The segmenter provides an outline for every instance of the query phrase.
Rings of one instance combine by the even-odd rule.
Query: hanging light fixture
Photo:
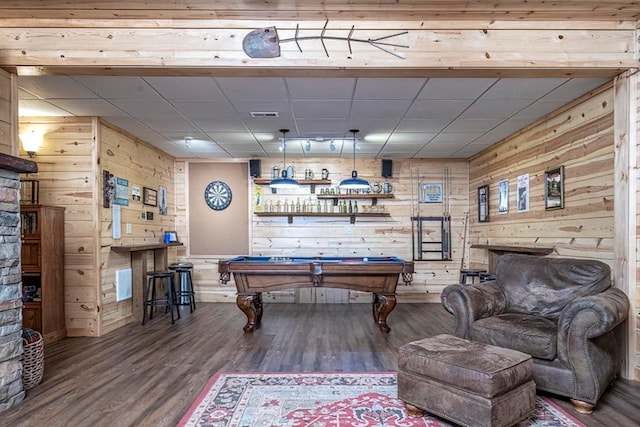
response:
[[[345,189],[365,190],[370,188],[369,182],[363,179],[358,177],[357,171],[355,167],[355,162],[356,138],[356,134],[360,131],[357,129],[352,129],[349,131],[353,133],[353,169],[352,173],[351,178],[342,180],[339,186],[340,188]]]
[[[287,168],[286,163],[286,143],[285,139],[286,137],[286,133],[289,132],[289,129],[281,129],[279,130],[282,134],[283,162],[283,167],[281,173],[281,178],[277,178],[270,181],[270,187],[275,189],[280,188],[296,188],[299,184],[297,181],[288,176]]]

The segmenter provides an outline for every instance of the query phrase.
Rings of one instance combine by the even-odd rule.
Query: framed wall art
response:
[[[442,203],[443,199],[443,183],[420,183],[418,187],[418,199],[419,203]]]
[[[485,185],[478,188],[478,222],[489,222],[489,185]]]
[[[498,206],[498,214],[507,214],[509,210],[509,181],[510,180],[507,179],[499,181],[498,186],[499,193]]]
[[[518,175],[517,182],[517,212],[529,212],[529,174]]]
[[[158,193],[158,200],[159,214],[162,215],[167,215],[168,211],[167,189],[165,186],[159,186]]]
[[[564,166],[560,166],[553,169],[547,170],[544,175],[545,203],[545,209],[548,210],[560,209],[564,208]]]
[[[143,187],[143,192],[142,199],[144,205],[153,206],[157,206],[157,191],[153,189],[145,187]]]

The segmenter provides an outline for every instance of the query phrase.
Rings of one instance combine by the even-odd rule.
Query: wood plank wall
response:
[[[636,297],[634,306],[635,308],[635,323],[630,323],[631,327],[635,326],[635,334],[636,362],[634,372],[634,379],[640,381],[640,282],[636,281]],[[636,156],[638,157],[635,162],[636,168],[640,163],[640,80],[635,92],[636,94],[638,113],[637,115],[638,121],[636,125],[637,134],[636,141],[637,145]],[[637,207],[636,226],[640,226],[640,175],[636,169],[637,188],[636,199]],[[636,280],[640,279],[640,256],[636,256]],[[640,248],[640,230],[638,227],[635,232],[636,240],[636,248]]]
[[[98,214],[96,200],[97,177],[95,172],[96,146],[94,137],[95,119],[84,117],[21,117],[20,122],[21,132],[33,126],[43,129],[44,135],[43,144],[33,159],[38,164],[39,172],[25,177],[39,180],[40,188],[40,203],[46,205],[63,206],[65,221],[65,312],[67,332],[69,336],[98,336],[100,331],[98,310],[99,304],[97,285],[100,272],[96,271],[97,259],[97,240],[96,229]],[[28,157],[20,147],[21,157]]]
[[[100,336],[131,321],[131,299],[115,302],[115,270],[131,266],[128,254],[117,254],[110,251],[111,246],[160,241],[165,230],[174,230],[173,166],[174,161],[172,157],[96,118],[76,117],[49,117],[45,118],[21,118],[21,127],[37,126],[46,128],[43,145],[34,159],[38,164],[40,172],[28,177],[40,180],[40,203],[65,207],[65,305],[68,336]],[[130,201],[130,205],[122,208],[122,240],[112,240],[111,209],[102,208],[102,169],[108,170],[116,176],[128,179],[130,186],[157,188],[160,184],[166,186],[169,196],[168,216],[160,216],[157,207],[143,206],[141,202]],[[155,219],[147,221],[141,219],[141,211],[152,211]],[[125,223],[132,223],[132,234],[126,234]],[[175,250],[169,250],[169,256],[173,259]]]
[[[439,301],[439,293],[445,285],[457,282],[460,264],[464,218],[468,203],[468,164],[466,160],[404,160],[393,159],[393,176],[387,180],[394,186],[395,199],[379,199],[378,205],[384,205],[390,214],[388,218],[358,218],[353,226],[347,218],[293,218],[292,224],[288,224],[286,218],[268,218],[252,215],[250,235],[252,255],[279,256],[346,256],[351,255],[374,256],[394,255],[408,260],[412,259],[412,210],[411,177],[413,168],[414,185],[418,185],[418,172],[423,182],[442,182],[443,168],[449,168],[451,179],[450,209],[452,217],[452,235],[453,259],[449,261],[417,261],[412,286],[399,285],[399,301]],[[223,285],[218,281],[217,259],[189,257],[184,253],[184,259],[194,263],[194,281],[198,299],[205,301],[233,301],[235,297],[234,283]],[[356,302],[363,299],[369,301],[369,295],[328,290],[280,292],[264,296],[266,301],[334,302]],[[352,160],[310,158],[293,160],[298,179],[304,176],[304,169],[311,168],[316,178],[320,176],[322,167],[328,168],[333,186],[351,174]],[[179,235],[188,236],[185,216],[187,201],[179,196],[184,193],[186,161],[178,160],[176,164],[177,228]],[[300,199],[300,203],[311,198],[315,204],[315,196],[308,185],[295,190],[282,190],[273,195],[265,184],[262,188],[265,203]],[[385,182],[381,175],[381,160],[358,159],[356,165],[360,176],[372,182]],[[261,159],[262,178],[269,178],[273,166],[283,167],[279,159]],[[442,204],[422,205],[420,215],[442,216]],[[426,228],[426,240],[439,238],[439,229]],[[359,200],[360,210],[371,204],[371,200]],[[251,195],[257,186],[251,183]],[[323,187],[317,186],[316,193]]]
[[[575,102],[477,155],[470,160],[469,198],[472,212],[470,224],[470,243],[475,244],[520,245],[554,247],[553,256],[585,258],[598,258],[612,265],[613,247],[613,91],[608,88],[580,102]],[[544,171],[564,165],[565,207],[559,210],[544,210]],[[525,213],[517,213],[516,186],[517,176],[529,173],[530,187],[530,210]],[[477,187],[489,184],[490,222],[479,223],[477,219]],[[498,181],[509,178],[509,214],[498,214]],[[473,263],[487,265],[487,252],[483,249],[471,249]]]
[[[100,213],[99,235],[100,245],[100,285],[102,332],[106,333],[130,322],[132,313],[131,299],[116,302],[115,279],[116,270],[130,267],[130,255],[114,253],[109,249],[114,245],[126,245],[161,242],[165,231],[175,230],[174,161],[173,157],[101,120],[99,129],[100,155],[100,164],[99,175],[105,169],[118,177],[128,179],[130,195],[133,185],[140,188],[147,187],[157,190],[161,184],[167,188],[168,200],[168,215],[159,215],[158,207],[145,206],[141,201],[129,201],[129,206],[121,206],[122,239],[116,240],[112,239],[112,209],[103,207],[101,192],[98,204]],[[153,220],[141,219],[142,211],[153,213]],[[175,257],[176,249],[169,249],[169,259],[171,263]],[[126,223],[132,225],[132,233],[126,233]],[[148,258],[149,267],[152,268],[153,258]]]
[[[13,87],[11,74],[3,70],[0,70],[0,153],[11,155],[15,155],[15,152],[13,148],[13,128],[14,118],[11,99],[13,98]]]

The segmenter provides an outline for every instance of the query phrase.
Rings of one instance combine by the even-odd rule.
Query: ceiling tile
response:
[[[250,99],[242,99],[240,100],[232,100],[231,102],[233,106],[242,118],[251,118],[250,112],[274,112],[278,113],[279,117],[291,117],[291,107],[289,101],[286,99],[270,99],[266,100]]]
[[[354,92],[356,79],[352,78],[287,78],[286,82],[290,95],[292,99],[307,100],[350,100]]]
[[[438,134],[434,133],[394,133],[389,137],[388,142],[390,144],[407,144],[411,145],[420,144],[424,144],[428,142],[434,138]]]
[[[90,89],[101,97],[108,99],[151,99],[161,97],[140,77],[116,76],[76,76],[72,78],[80,84]]]
[[[447,119],[451,120],[457,117],[467,109],[474,102],[471,100],[426,100],[422,101],[416,101],[412,104],[410,109],[406,113],[405,119]]]
[[[419,78],[360,78],[356,83],[356,87],[354,99],[359,100],[413,100],[419,92],[422,87],[425,83],[427,79]]]
[[[222,133],[233,132],[246,132],[247,129],[243,121],[237,118],[228,118],[211,117],[207,118],[191,118],[194,125],[206,132],[218,132]]]
[[[398,120],[403,117],[411,104],[411,101],[405,100],[357,100],[353,102],[352,113],[352,118],[383,119],[393,119]]]
[[[584,79],[572,79],[567,82],[550,93],[545,95],[543,99],[554,100],[558,100],[571,101],[604,84],[612,79],[600,78],[586,78]]]
[[[460,118],[467,119],[505,119],[515,114],[533,102],[533,101],[525,99],[519,100],[478,100],[459,116]]]
[[[70,77],[62,76],[20,76],[19,83],[22,90],[27,91],[36,96],[43,99],[55,98],[60,99],[93,98],[99,98],[96,94],[79,84]]]
[[[208,133],[208,136],[213,139],[217,143],[222,145],[233,144],[257,144],[257,142],[253,136],[249,134],[229,133]]]
[[[294,131],[296,127],[295,123],[291,117],[287,116],[276,118],[257,118],[245,119],[244,122],[251,132],[256,133],[277,133],[279,129],[285,128]]]
[[[191,118],[209,118],[213,117],[220,118],[233,118],[237,116],[237,114],[232,105],[224,99],[210,100],[174,100],[169,102],[181,113],[185,116]]]
[[[425,100],[474,100],[480,96],[493,84],[498,80],[491,78],[430,78],[416,99]]]
[[[443,133],[439,134],[432,139],[429,145],[435,144],[440,145],[449,145],[453,146],[461,144],[466,145],[471,142],[478,138],[484,134],[484,132],[452,132],[450,133]]]
[[[436,133],[440,131],[446,127],[451,121],[450,119],[403,119],[399,124],[395,130],[395,132],[423,132]]]
[[[501,79],[481,96],[480,99],[499,100],[514,100],[525,99],[534,100],[539,98],[566,82],[568,78],[543,78],[537,79],[525,78],[515,79],[510,77],[505,79]]]
[[[46,101],[42,100],[19,100],[19,116],[58,116],[73,115],[67,111],[61,108],[57,107]]]
[[[550,112],[555,110],[566,104],[566,101],[562,100],[542,99],[537,102],[528,106],[516,114],[512,116],[512,119],[519,120],[525,120],[529,122],[532,122],[544,116]]]
[[[166,101],[160,98],[154,99],[132,98],[126,99],[112,99],[111,102],[117,107],[133,117],[144,118],[169,118],[178,116],[177,111]]]
[[[109,116],[124,116],[127,114],[122,111],[109,102],[103,99],[60,99],[56,101],[56,105],[77,116],[96,116],[100,117]]]
[[[144,80],[156,90],[162,97],[173,100],[180,99],[184,100],[199,99],[220,99],[224,96],[214,80],[210,77],[168,77],[163,76],[159,77],[145,77]]]
[[[450,125],[446,127],[445,132],[484,132],[489,130],[497,126],[502,123],[506,119],[486,119],[482,120],[478,119],[455,119]]]
[[[341,101],[337,100],[333,101],[311,100],[293,100],[292,104],[294,115],[297,119],[304,118],[343,118],[349,115],[351,105],[351,101]]]
[[[287,99],[288,95],[283,78],[275,77],[260,77],[254,78],[232,77],[219,77],[215,79],[223,92],[230,100],[260,100],[283,99]]]
[[[347,123],[345,119],[300,119],[296,121],[299,135],[293,135],[291,136],[312,137],[341,137],[347,134]]]
[[[363,118],[351,118],[348,123],[347,130],[353,129],[357,129],[360,131],[360,135],[365,135],[369,136],[378,133],[383,133],[386,135],[397,126],[398,119],[370,119],[362,117]]]
[[[140,121],[151,128],[161,132],[166,131],[179,132],[184,134],[198,132],[198,129],[186,120],[178,116],[173,117],[159,118],[151,118],[141,117]]]

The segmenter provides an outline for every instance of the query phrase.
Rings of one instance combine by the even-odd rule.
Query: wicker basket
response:
[[[37,332],[39,338],[36,342],[28,343],[23,339],[23,353],[22,358],[23,370],[22,374],[23,386],[26,391],[34,387],[40,383],[42,379],[44,371],[44,345],[42,335]]]

